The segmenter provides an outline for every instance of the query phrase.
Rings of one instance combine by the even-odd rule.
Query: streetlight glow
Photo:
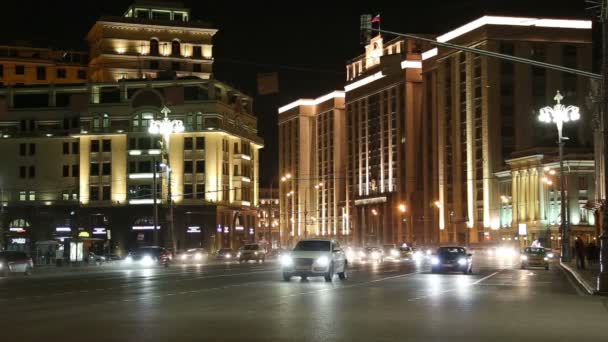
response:
[[[407,211],[407,208],[405,204],[400,204],[398,207],[401,212],[404,213]]]
[[[559,139],[560,143],[562,139],[562,133],[563,123],[572,121],[576,121],[580,119],[580,111],[579,107],[575,106],[566,106],[560,103],[564,98],[558,90],[554,99],[557,103],[552,107],[548,106],[540,109],[540,113],[538,117],[539,121],[546,123],[554,123],[557,127],[560,140]]]

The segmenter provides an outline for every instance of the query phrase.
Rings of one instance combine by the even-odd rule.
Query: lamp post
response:
[[[559,162],[560,164],[560,193],[561,211],[560,209],[561,223],[560,228],[562,237],[561,242],[561,261],[566,262],[570,261],[569,242],[569,226],[566,213],[565,182],[563,163],[563,147],[567,138],[562,136],[563,123],[572,121],[576,121],[580,118],[579,107],[573,106],[566,106],[560,103],[564,98],[558,90],[554,99],[557,103],[552,107],[548,106],[540,109],[540,113],[538,119],[542,122],[555,124],[558,131]]]
[[[153,120],[150,122],[149,131],[150,134],[160,134],[162,137],[161,147],[162,151],[162,155],[166,157],[167,183],[167,199],[169,207],[169,222],[173,253],[177,253],[177,247],[175,238],[173,218],[173,205],[171,187],[171,173],[169,153],[170,149],[170,138],[171,134],[184,132],[185,129],[182,120],[170,120],[168,115],[172,111],[165,106],[160,112],[164,114],[164,118],[160,120]],[[157,205],[156,194],[156,189],[153,190],[154,196],[153,198],[155,209]],[[157,215],[155,215],[154,231],[156,231],[158,226]],[[158,212],[156,208],[154,213]]]

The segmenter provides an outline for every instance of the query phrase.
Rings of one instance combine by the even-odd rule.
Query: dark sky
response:
[[[345,62],[363,53],[359,42],[359,14],[381,14],[383,29],[412,33],[442,33],[485,14],[497,14],[527,16],[589,17],[584,0],[458,0],[342,1],[229,1],[183,0],[192,10],[193,18],[211,22],[220,30],[215,39],[215,77],[254,96],[257,72],[279,71],[281,94],[255,98],[255,110],[258,117],[259,134],[267,141],[260,163],[262,184],[266,185],[277,170],[277,107],[298,98],[318,96],[343,87]],[[129,0],[34,1],[30,0],[4,0],[0,18],[0,41],[31,40],[38,45],[85,48],[84,38],[89,28],[100,15],[120,15],[133,2]]]

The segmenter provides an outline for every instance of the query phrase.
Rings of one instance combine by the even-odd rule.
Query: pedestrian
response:
[[[597,252],[597,248],[594,242],[590,242],[587,246],[586,251],[587,260],[590,265],[595,263],[596,259]]]
[[[584,243],[580,237],[581,236],[577,236],[575,243],[575,251],[577,264],[577,268],[581,269],[585,269],[585,248]]]

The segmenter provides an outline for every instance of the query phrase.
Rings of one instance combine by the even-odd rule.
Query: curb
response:
[[[560,261],[560,266],[571,275],[572,275],[575,280],[583,287],[588,294],[593,295],[597,294],[597,290],[592,286],[585,281],[582,277],[569,266],[565,264]]]

